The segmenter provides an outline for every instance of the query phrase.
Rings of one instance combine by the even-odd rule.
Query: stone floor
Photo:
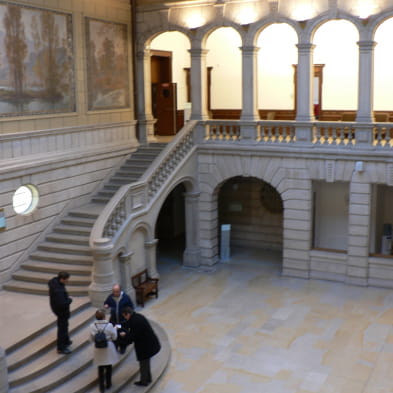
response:
[[[255,253],[237,250],[229,262],[220,264],[210,271],[196,271],[182,267],[177,257],[160,257],[158,268],[161,278],[160,298],[148,300],[144,309],[138,311],[155,320],[166,330],[172,345],[171,363],[166,373],[153,389],[153,393],[393,393],[393,370],[393,294],[391,290],[350,286],[338,283],[280,277],[280,256],[265,252]],[[42,320],[51,318],[47,297],[12,294],[3,290],[0,294],[0,305],[2,316],[0,320],[0,346],[7,347],[11,341],[23,336],[27,330],[36,329]]]
[[[393,393],[393,366],[393,294],[391,290],[350,286],[341,283],[280,277],[279,257],[273,254],[238,251],[229,263],[221,264],[211,271],[194,271],[181,267],[175,259],[161,260],[158,267],[161,277],[161,291],[159,299],[150,301],[143,312],[160,323],[167,330],[172,346],[172,358],[170,367],[152,392],[159,393]]]

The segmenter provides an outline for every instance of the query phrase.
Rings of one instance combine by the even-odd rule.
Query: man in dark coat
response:
[[[161,347],[159,340],[152,328],[148,320],[141,314],[134,312],[132,308],[125,308],[123,311],[123,315],[126,320],[124,326],[127,336],[129,344],[134,343],[136,356],[140,366],[140,380],[134,383],[135,385],[142,386],[146,386],[150,384],[152,380],[150,365],[150,358],[152,357],[160,351]]]
[[[48,283],[50,302],[50,306],[53,312],[57,317],[57,352],[63,354],[68,354],[72,352],[68,347],[72,343],[69,337],[68,328],[68,320],[70,316],[70,305],[72,301],[67,292],[65,285],[68,281],[70,274],[63,271],[58,273],[57,277],[52,278]]]

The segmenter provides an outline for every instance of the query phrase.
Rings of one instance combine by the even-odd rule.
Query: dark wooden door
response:
[[[157,120],[155,127],[155,134],[161,136],[173,135],[176,134],[176,109],[177,105],[176,94],[176,83],[152,83],[152,95],[153,115]]]

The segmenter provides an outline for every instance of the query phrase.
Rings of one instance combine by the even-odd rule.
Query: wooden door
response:
[[[172,135],[176,134],[176,109],[177,105],[176,94],[176,83],[152,83],[152,93],[153,115],[157,120],[155,127],[155,134],[162,136]]]

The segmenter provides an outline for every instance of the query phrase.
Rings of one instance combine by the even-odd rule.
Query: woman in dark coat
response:
[[[128,340],[129,344],[134,343],[136,356],[140,366],[140,380],[134,383],[137,385],[142,386],[146,386],[152,382],[150,363],[150,358],[152,357],[160,351],[161,347],[159,340],[152,328],[149,322],[142,314],[135,313],[131,307],[126,307],[122,313],[126,321],[123,325],[125,332],[120,334],[126,335]]]

